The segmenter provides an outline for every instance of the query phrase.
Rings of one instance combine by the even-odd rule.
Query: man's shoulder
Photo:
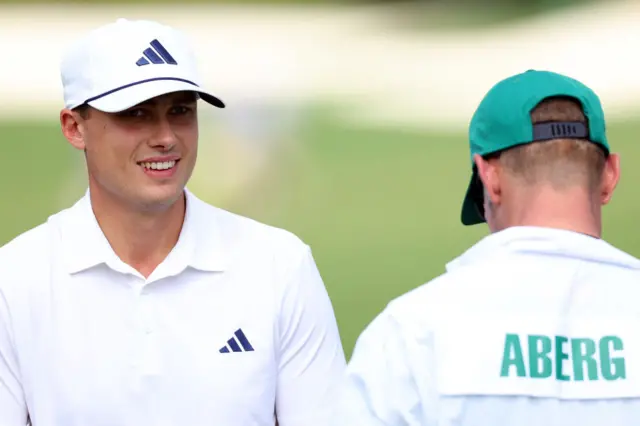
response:
[[[50,224],[46,222],[38,225],[18,235],[0,247],[0,268],[8,264],[19,260],[32,259],[36,258],[47,250],[51,236],[51,231]]]
[[[46,274],[48,270],[48,263],[51,256],[51,229],[49,223],[43,223],[20,234],[2,246],[0,248],[0,274],[3,278],[0,281],[0,291],[7,291],[11,288],[22,287],[26,283],[38,281],[39,274]]]
[[[441,323],[448,318],[452,318],[489,311],[499,304],[498,300],[507,301],[510,297],[515,299],[528,289],[543,291],[547,284],[555,283],[561,271],[573,279],[577,279],[574,273],[580,270],[584,277],[579,279],[594,279],[595,274],[621,277],[619,282],[632,282],[640,276],[640,261],[633,256],[601,240],[586,240],[592,245],[580,253],[569,256],[560,251],[547,255],[541,251],[519,249],[513,252],[508,250],[493,252],[486,256],[476,257],[465,254],[451,262],[442,274],[391,300],[385,309],[396,321],[403,323]],[[547,262],[554,262],[552,268],[546,267]]]
[[[73,223],[73,216],[69,216],[73,210],[73,205],[54,213],[41,223],[19,234],[0,247],[0,276],[11,276],[14,280],[23,281],[27,280],[31,277],[35,277],[42,273],[46,273],[48,265],[56,253],[56,245],[62,231],[63,225]]]
[[[392,299],[385,308],[385,313],[396,322],[402,326],[421,328],[427,332],[431,326],[457,315],[457,311],[469,301],[473,303],[481,300],[486,294],[487,289],[482,282],[488,275],[489,271],[484,269],[489,265],[469,265],[445,272]]]

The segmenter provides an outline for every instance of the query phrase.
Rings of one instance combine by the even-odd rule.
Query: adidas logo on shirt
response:
[[[177,62],[161,43],[156,39],[150,42],[150,47],[143,51],[143,55],[136,63],[136,65],[141,66],[152,64],[168,64],[177,65]]]
[[[246,337],[242,330],[243,329],[238,329],[231,338],[227,341],[227,345],[226,345],[219,350],[220,353],[241,352],[245,352],[254,351],[254,349]]]

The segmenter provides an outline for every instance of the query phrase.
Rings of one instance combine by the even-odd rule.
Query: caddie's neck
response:
[[[533,226],[559,229],[577,232],[597,238],[601,238],[602,228],[602,217],[601,204],[590,194],[582,188],[574,188],[558,191],[549,186],[537,186],[533,188],[527,188],[523,187],[513,192],[509,198],[504,200],[505,204],[504,209],[505,214],[504,223],[508,226]]]
[[[122,261],[135,269],[147,278],[168,255],[178,241],[184,220],[186,209],[186,197],[183,191],[179,199],[165,208],[152,211],[146,211],[134,208],[129,204],[90,183],[90,194],[92,207],[97,220],[105,236],[116,254]]]

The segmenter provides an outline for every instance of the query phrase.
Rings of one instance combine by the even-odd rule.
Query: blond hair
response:
[[[603,149],[594,143],[588,141],[575,139],[555,139],[553,140],[531,143],[515,147],[505,151],[500,156],[500,163],[511,173],[521,179],[527,184],[548,183],[556,189],[561,190],[577,185],[584,186],[593,191],[599,187],[606,160],[606,155]],[[538,123],[554,121],[576,121],[588,123],[580,104],[573,99],[563,98],[551,98],[541,102],[531,112],[532,123]]]

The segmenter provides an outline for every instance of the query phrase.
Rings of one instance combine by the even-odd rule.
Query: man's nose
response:
[[[157,149],[165,151],[169,151],[178,143],[178,139],[176,134],[169,120],[165,117],[156,119],[156,130],[153,136],[149,141],[150,146]]]

